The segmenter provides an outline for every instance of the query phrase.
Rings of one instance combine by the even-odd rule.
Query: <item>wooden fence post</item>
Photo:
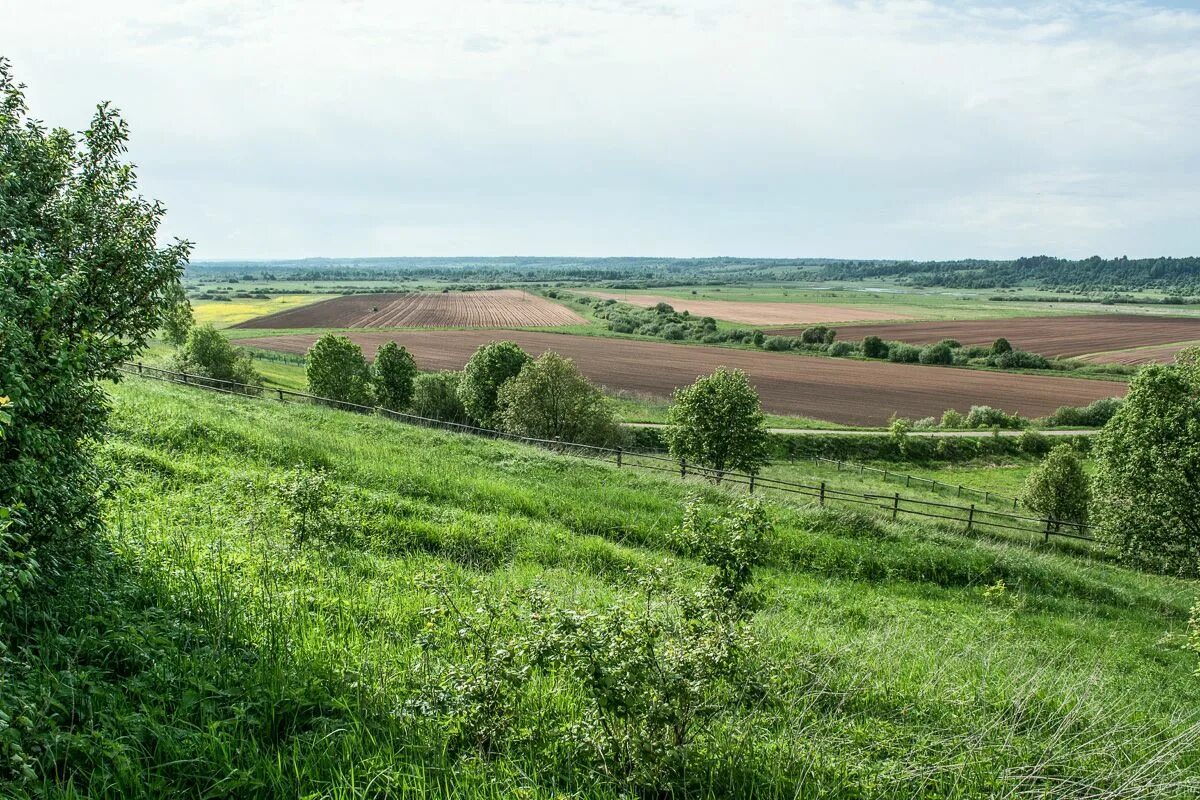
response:
[[[892,520],[896,521],[898,516],[900,496],[898,492],[894,494],[894,501],[892,511]]]
[[[1048,517],[1046,520],[1046,526],[1044,534],[1044,542],[1048,543],[1051,532],[1051,521]]]
[[[956,497],[961,497],[963,488],[965,488],[961,485],[957,485],[957,490]]]
[[[973,520],[975,512],[975,505],[971,504],[968,515],[967,524],[967,530],[970,531],[973,529]]]
[[[984,498],[985,502],[990,502],[990,494],[987,490],[984,493]]]
[[[138,373],[140,376],[143,372],[143,366],[142,362],[139,361],[137,364]]]
[[[681,479],[685,479],[687,472],[686,459],[680,458],[680,473]]]
[[[623,448],[617,448],[616,455],[616,463],[619,469],[622,465],[622,458]]]
[[[906,488],[911,487],[911,475],[907,475],[909,476],[906,476]]]
[[[284,399],[283,392],[282,388],[277,390],[278,394],[278,398],[281,403]]]
[[[1013,509],[1015,512],[1018,508],[1018,502],[1017,498],[1013,498]]]
[[[824,506],[825,504],[825,499],[826,485],[823,480],[820,485],[819,494],[819,505]]]
[[[749,478],[749,493],[752,494],[754,493],[755,483],[755,475],[751,474]]]

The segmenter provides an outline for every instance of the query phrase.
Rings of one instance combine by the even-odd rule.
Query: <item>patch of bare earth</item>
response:
[[[546,327],[587,323],[584,318],[567,308],[546,298],[515,289],[485,291],[432,293],[388,293],[348,295],[248,320],[233,327],[248,329],[433,327]]]
[[[1045,415],[1061,405],[1084,405],[1101,398],[1124,394],[1126,385],[1114,382],[872,362],[560,334],[495,330],[433,331],[349,334],[370,356],[386,341],[396,341],[412,351],[419,366],[426,370],[460,369],[480,345],[499,340],[513,340],[535,357],[550,349],[575,360],[582,372],[599,385],[667,399],[674,390],[721,366],[744,369],[758,389],[767,412],[803,416],[854,425],[885,425],[893,414],[914,418],[939,415],[949,407],[965,412],[973,405],[990,405],[1032,417]],[[317,338],[309,333],[239,340],[240,345],[304,354]]]

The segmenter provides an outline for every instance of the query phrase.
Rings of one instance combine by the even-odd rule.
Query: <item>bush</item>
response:
[[[832,344],[836,335],[836,330],[830,328],[826,326],[812,326],[803,330],[800,339],[805,344]]]
[[[887,344],[888,349],[888,353],[887,357],[889,361],[899,363],[919,363],[921,350],[914,346],[900,342],[891,342]]]
[[[518,374],[524,366],[533,359],[516,344],[509,341],[488,343],[478,348],[466,365],[458,390],[463,407],[471,418],[484,427],[495,428],[498,424],[498,394],[503,384]]]
[[[1017,350],[1010,350],[991,359],[991,363],[995,366],[1004,369],[1049,369],[1051,365],[1048,359],[1041,355]]]
[[[253,393],[262,382],[261,376],[255,368],[252,357],[244,349],[235,347],[218,331],[210,324],[190,328],[177,360],[177,367],[181,371],[221,381],[244,384],[246,388],[223,386],[226,390]]]
[[[933,345],[929,345],[921,349],[919,353],[918,359],[921,364],[933,365],[934,364],[946,365],[953,363],[953,352],[950,347],[943,343]]]
[[[606,399],[579,371],[573,361],[548,350],[535,361],[526,364],[517,376],[504,383],[498,395],[498,417],[503,430],[523,436],[610,447],[619,441],[621,430]]]
[[[1006,338],[1001,337],[994,341],[990,348],[989,355],[1001,355],[1012,351],[1013,347]]]
[[[762,344],[763,349],[770,351],[785,351],[792,350],[796,342],[795,338],[780,336],[774,336],[766,339]]]
[[[7,397],[0,450],[0,509],[9,509],[5,545],[18,560],[37,548],[40,567],[51,573],[100,527],[97,495],[103,477],[92,462],[92,444],[102,435],[109,407],[100,381],[120,379],[119,365],[140,355],[152,333],[166,323],[173,298],[181,297],[180,279],[191,246],[180,241],[159,249],[157,241],[163,206],[140,197],[133,168],[122,161],[128,140],[126,125],[107,103],[98,108],[87,130],[78,137],[63,129],[50,130],[29,117],[22,88],[12,76],[7,61],[0,57],[0,266],[0,393]]]
[[[953,409],[948,409],[943,414],[940,421],[941,428],[961,428],[965,426],[965,417],[959,412]]]
[[[964,427],[971,428],[998,427],[1004,429],[1018,429],[1025,426],[1025,421],[1017,414],[1008,414],[999,409],[988,406],[972,406],[964,421]]]
[[[691,386],[676,390],[673,402],[668,411],[668,425],[663,435],[673,457],[716,470],[718,482],[726,469],[755,473],[766,460],[767,433],[758,395],[743,372],[720,367],[713,374],[699,379]]]
[[[1050,415],[1041,420],[1042,424],[1049,427],[1099,427],[1104,425],[1117,413],[1121,405],[1121,398],[1114,397],[1095,401],[1087,406],[1083,407],[1062,406]]]
[[[1021,502],[1030,510],[1055,522],[1055,530],[1061,526],[1057,523],[1068,522],[1086,525],[1090,498],[1087,477],[1081,461],[1069,444],[1059,444],[1052,449],[1041,464],[1029,476],[1022,491]]]
[[[754,346],[758,347],[762,347],[764,343],[765,337],[761,330],[755,330],[752,335],[752,342]]]
[[[880,337],[871,335],[864,338],[861,343],[862,351],[865,357],[881,359],[888,358],[889,354],[889,347]]]
[[[1132,380],[1122,405],[1098,436],[1093,449],[1096,463],[1093,512],[1098,536],[1130,564],[1187,576],[1200,575],[1200,503],[1196,502],[1196,476],[1200,474],[1200,382],[1183,367],[1156,365],[1143,368]]]
[[[838,341],[829,346],[828,354],[832,357],[847,357],[853,354],[855,349],[851,343],[844,341]]]
[[[1035,456],[1042,456],[1049,452],[1051,448],[1051,438],[1037,431],[1030,429],[1025,429],[1019,438],[1019,446],[1022,452]]]
[[[417,370],[414,358],[407,349],[399,345],[394,341],[389,341],[380,348],[372,365],[371,373],[376,402],[381,407],[395,411],[402,411],[408,406],[412,398],[414,382]]]
[[[418,374],[414,380],[412,396],[408,410],[413,414],[422,417],[460,424],[468,423],[470,419],[458,395],[458,390],[462,372],[442,372]]]
[[[306,357],[306,371],[309,390],[314,395],[342,402],[364,406],[373,406],[371,387],[371,373],[361,347],[346,337],[329,333],[322,336],[309,350]]]

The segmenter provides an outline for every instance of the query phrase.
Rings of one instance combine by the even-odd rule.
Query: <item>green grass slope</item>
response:
[[[519,700],[523,734],[486,759],[455,753],[436,722],[410,713],[426,594],[414,584],[420,574],[441,570],[467,598],[470,586],[500,597],[536,587],[556,601],[601,607],[633,591],[630,575],[661,566],[682,582],[699,582],[703,567],[672,550],[670,535],[691,486],[515,445],[414,429],[367,416],[236,399],[132,378],[114,390],[113,435],[98,448],[112,485],[105,502],[110,532],[99,553],[52,597],[33,597],[10,624],[3,696],[24,704],[24,716],[0,731],[0,747],[23,741],[27,775],[0,786],[0,796],[109,797],[618,797],[621,788],[585,766],[559,733],[581,713],[576,691],[548,676]],[[1182,647],[1198,587],[1056,552],[847,514],[771,504],[776,528],[759,582],[765,602],[753,625],[777,671],[769,697],[732,707],[716,721],[710,746],[689,756],[689,772],[674,789],[696,797],[802,797],[1187,796],[1197,789],[1200,691],[1196,656]],[[337,486],[341,536],[321,546],[293,547],[276,484],[295,464],[326,468]]]

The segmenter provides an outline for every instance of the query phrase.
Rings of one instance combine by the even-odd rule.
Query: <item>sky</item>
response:
[[[162,234],[192,240],[195,259],[478,255],[973,258],[1200,255],[1200,2],[837,2],[833,0],[347,0],[339,2],[216,0],[111,0],[104,2],[0,0],[0,50],[24,83],[34,117],[79,131],[98,102],[111,99],[129,121],[142,190],[169,208]]]

